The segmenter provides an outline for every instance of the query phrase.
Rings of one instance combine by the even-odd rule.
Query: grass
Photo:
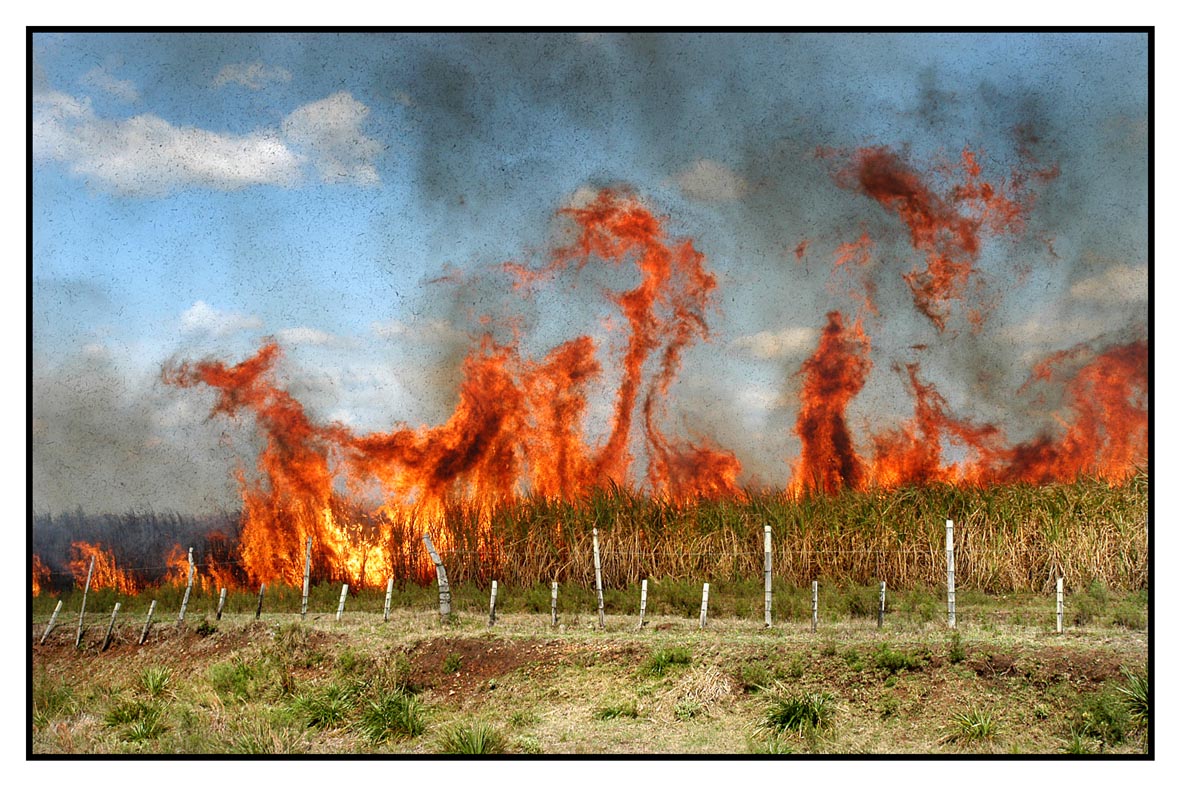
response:
[[[1131,723],[1138,725],[1147,725],[1150,713],[1149,706],[1149,682],[1146,675],[1137,673],[1123,667],[1121,670],[1126,680],[1126,685],[1116,688],[1124,696],[1124,701]]]
[[[634,702],[626,702],[599,707],[594,711],[593,718],[600,721],[605,721],[620,718],[627,718],[634,719],[639,717],[638,711]]]
[[[671,647],[655,650],[641,666],[641,674],[652,676],[663,676],[674,667],[692,664],[692,655],[687,647]]]
[[[964,592],[958,634],[966,657],[958,664],[946,657],[955,637],[938,614],[930,624],[906,611],[923,603],[919,591],[898,591],[894,614],[880,631],[874,619],[843,617],[835,603],[821,634],[812,634],[808,616],[764,629],[758,603],[749,618],[714,617],[714,628],[700,632],[695,616],[650,616],[651,625],[639,633],[633,616],[607,619],[607,628],[599,631],[594,608],[564,611],[565,632],[550,628],[548,614],[504,613],[489,633],[485,605],[443,628],[434,609],[395,608],[387,625],[376,615],[359,612],[337,625],[332,615],[299,623],[298,610],[255,623],[252,609],[224,615],[216,635],[204,638],[168,625],[141,648],[126,636],[118,648],[73,650],[72,633],[33,651],[32,749],[35,755],[138,754],[437,754],[451,731],[482,722],[499,734],[506,753],[696,755],[751,753],[756,755],[1062,753],[1077,739],[1079,751],[1115,756],[1144,755],[1149,730],[1133,711],[1138,690],[1146,713],[1149,684],[1132,679],[1146,674],[1147,633],[1111,624],[1109,611],[1063,637],[1053,635],[1053,593],[999,597]],[[987,709],[994,729],[991,737],[946,746],[953,710]],[[395,696],[404,697],[423,726],[416,736],[402,731]],[[796,720],[785,710],[777,727],[769,720],[775,700],[798,700]],[[1146,599],[1108,587],[1106,605],[1139,604]],[[811,695],[832,697],[810,720],[801,707]],[[443,662],[448,654],[462,655],[462,670],[446,673]],[[907,659],[921,661],[921,677],[905,668]]]
[[[403,737],[410,738],[421,735],[425,730],[423,704],[413,695],[395,693],[382,696],[375,700],[369,700],[358,724],[371,743],[381,743],[389,740]]]
[[[920,669],[925,661],[924,657],[892,649],[888,643],[882,643],[873,654],[874,662],[878,667],[892,674],[900,671]]]
[[[499,754],[506,750],[507,742],[504,736],[494,726],[481,722],[458,725],[447,730],[441,738],[439,752],[446,754],[479,755]]]
[[[172,670],[166,666],[153,666],[145,669],[140,676],[140,684],[147,695],[154,699],[159,699],[170,693],[173,675]]]
[[[547,612],[549,581],[560,581],[559,615],[572,608],[587,609],[593,596],[592,529],[599,528],[606,614],[635,614],[638,596],[631,588],[649,576],[649,615],[689,615],[700,603],[700,582],[709,577],[711,618],[761,610],[757,597],[728,593],[730,583],[757,585],[762,577],[762,527],[771,525],[773,542],[809,559],[777,559],[773,568],[777,606],[795,620],[804,617],[799,598],[787,599],[786,589],[808,587],[818,577],[834,601],[824,600],[824,613],[868,619],[876,615],[878,581],[887,582],[891,616],[907,603],[900,591],[938,587],[945,578],[942,554],[945,518],[956,521],[958,586],[990,593],[1048,592],[1047,576],[1060,571],[1071,585],[1071,615],[1076,626],[1094,625],[1103,594],[1147,587],[1148,473],[1141,472],[1120,485],[1086,477],[1070,483],[976,487],[932,484],[925,487],[794,497],[782,491],[752,492],[734,498],[680,503],[621,487],[595,489],[573,502],[528,496],[485,507],[456,501],[445,505],[432,528],[436,531],[453,590],[453,608],[458,612],[486,612],[489,581],[525,590],[498,600],[498,612]],[[377,574],[392,573],[399,585],[395,606],[431,606],[434,576],[417,537],[421,530],[413,511],[389,522],[390,563]],[[335,609],[341,581],[350,581],[349,610],[381,611],[385,587],[363,588],[344,573],[319,577],[308,606],[324,615]],[[267,588],[266,609],[299,610],[300,589],[282,584]],[[73,524],[90,532],[94,541],[122,543],[113,531],[120,522],[85,517]],[[226,601],[230,613],[252,610],[258,585],[243,580]],[[218,590],[210,583],[195,590],[190,605],[194,615],[214,613]],[[33,523],[35,544],[54,532],[53,518],[38,516]],[[109,611],[118,594],[102,590],[93,593],[94,613]],[[166,585],[152,590],[165,608],[173,608],[180,589]],[[69,556],[46,553],[42,562],[60,572]],[[55,600],[44,592],[34,610],[47,618]],[[145,565],[145,557],[115,554],[117,565]],[[934,616],[938,605],[928,604],[911,612]],[[71,581],[61,574],[54,592],[67,591]],[[139,587],[159,579],[146,574],[135,579]],[[128,614],[139,614],[139,600],[126,606]]]
[[[977,708],[955,713],[952,717],[952,729],[945,739],[947,743],[984,741],[993,737],[997,733],[996,723],[991,711]]]
[[[798,695],[771,694],[770,705],[765,718],[765,726],[776,733],[792,732],[797,733],[805,733],[824,729],[831,724],[835,706],[834,696],[825,692]]]
[[[323,729],[342,727],[358,703],[353,688],[339,684],[331,684],[325,688],[295,697],[292,708],[304,718],[308,727]]]

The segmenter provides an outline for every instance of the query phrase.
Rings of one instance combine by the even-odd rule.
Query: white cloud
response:
[[[597,198],[599,194],[599,190],[588,186],[580,186],[564,200],[561,207],[564,209],[572,209],[576,210],[585,208],[592,204]]]
[[[201,334],[222,337],[242,331],[262,329],[262,320],[256,316],[224,311],[211,307],[202,300],[198,300],[181,315],[181,333],[192,335]]]
[[[781,409],[787,406],[788,401],[782,392],[774,390],[764,386],[754,385],[747,385],[739,388],[736,392],[736,398],[739,405],[746,411],[765,411]]]
[[[1078,282],[1072,286],[1070,292],[1072,297],[1077,300],[1117,303],[1125,303],[1146,300],[1148,296],[1148,275],[1147,266],[1114,265],[1108,268],[1101,273]]]
[[[453,341],[465,339],[465,334],[446,321],[437,319],[417,320],[409,324],[396,319],[385,321],[374,321],[370,327],[373,333],[380,338],[389,339],[398,339],[402,337],[412,337],[417,341],[433,342],[438,341]]]
[[[126,103],[132,103],[138,100],[141,95],[133,82],[119,79],[108,72],[102,67],[95,67],[85,74],[79,81],[83,86],[104,91],[117,99]]]
[[[337,338],[332,334],[316,329],[308,327],[297,327],[279,330],[276,335],[281,343],[293,345],[324,345],[334,342]]]
[[[220,133],[199,128],[177,126],[151,113],[123,119],[99,118],[89,101],[51,90],[33,94],[33,145],[35,158],[60,161],[93,186],[120,194],[143,196],[165,194],[177,189],[194,187],[233,190],[257,185],[296,186],[305,179],[305,165],[313,167],[323,182],[347,182],[369,186],[380,181],[374,162],[384,145],[359,130],[370,110],[345,91],[295,109],[282,123],[281,130],[260,129],[243,134]]]
[[[1051,319],[1031,318],[1022,322],[1009,325],[1001,329],[999,334],[1001,338],[1015,344],[1036,345],[1056,345],[1064,342],[1068,345],[1089,339],[1102,333],[1112,327],[1109,323],[1095,317],[1077,317],[1065,319]]]
[[[691,198],[706,201],[730,201],[739,199],[750,189],[747,181],[719,162],[709,159],[699,159],[690,168],[676,175],[675,180],[685,195]]]
[[[765,331],[737,338],[731,342],[731,347],[763,360],[777,359],[808,351],[814,347],[817,337],[817,329],[806,327],[792,327],[777,332]]]
[[[249,63],[228,64],[222,67],[212,82],[214,87],[220,88],[230,84],[236,84],[252,90],[260,90],[268,84],[290,82],[292,78],[291,71],[279,66],[269,66],[259,61]]]
[[[96,117],[88,101],[80,101],[64,94],[53,92],[34,96],[34,155],[66,162],[73,173],[117,193],[133,195],[160,194],[179,188],[195,186],[229,190],[260,184],[291,185],[300,177],[300,159],[276,135],[261,131],[242,135],[221,134],[197,128],[176,126],[152,114],[142,114],[121,121]]]
[[[361,126],[370,112],[369,108],[346,92],[341,91],[321,100],[307,104],[295,110],[282,122],[282,132],[286,140],[309,155],[323,182],[350,182],[367,185],[380,182],[374,162],[383,149],[381,142],[364,134],[361,130]]]

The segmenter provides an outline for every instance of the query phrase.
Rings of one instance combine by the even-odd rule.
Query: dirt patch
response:
[[[409,680],[412,685],[432,690],[446,697],[462,698],[479,690],[495,690],[495,679],[526,665],[552,664],[561,661],[574,647],[556,640],[497,640],[477,638],[435,638],[418,643],[408,653],[410,668]]]

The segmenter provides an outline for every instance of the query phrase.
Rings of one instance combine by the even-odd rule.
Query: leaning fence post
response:
[[[216,612],[216,620],[221,620],[227,595],[227,588],[223,587],[220,590],[218,606]]]
[[[147,638],[149,632],[152,619],[157,602],[154,598],[150,604],[143,629],[138,644],[143,645]]]
[[[383,622],[388,622],[389,619],[394,581],[392,575],[387,582],[387,587],[383,611]]]
[[[557,627],[558,623],[557,603],[558,597],[558,589],[559,585],[557,581],[553,581],[551,588],[551,627]]]
[[[265,583],[261,583],[260,587],[256,612],[256,620],[260,619],[266,587]]]
[[[190,596],[194,578],[193,547],[188,548],[188,575],[185,593],[183,596],[178,618],[178,625],[182,625],[184,621],[186,611]]]
[[[707,616],[709,592],[709,584],[707,581],[703,586],[701,607],[699,628],[704,629],[707,622]]]
[[[63,605],[63,601],[59,599],[51,616],[47,626],[40,640],[40,644],[44,643],[48,635],[55,625],[57,617]]]
[[[956,628],[955,581],[954,534],[954,524],[952,519],[946,519],[946,543],[947,577],[948,622],[949,628]]]
[[[812,621],[811,628],[812,632],[816,632],[818,620],[818,581],[812,581]]]
[[[771,610],[772,606],[772,565],[771,542],[771,525],[764,525],[764,626],[769,629],[772,624]]]
[[[647,590],[648,580],[643,578],[641,588],[640,613],[638,629],[642,629],[646,625],[645,616],[646,612],[647,594]]]
[[[492,580],[490,602],[490,608],[488,624],[489,626],[493,626],[496,621],[496,605],[498,585],[496,580]]]
[[[593,553],[598,607],[599,627],[601,629],[605,628],[604,605],[602,587],[601,569],[598,536],[597,528],[593,528]]]
[[[339,600],[338,609],[336,615],[336,621],[340,623],[344,609],[348,591],[348,584],[344,582]]]
[[[1056,629],[1058,634],[1062,634],[1063,628],[1064,605],[1063,584],[1063,577],[1058,577],[1056,583],[1056,610],[1057,620]]]
[[[117,614],[121,607],[121,602],[115,602],[108,629],[101,646],[100,651],[104,651],[109,647],[112,637]]]
[[[880,584],[878,617],[877,626],[880,630],[883,626],[886,600],[886,584],[883,580]]]
[[[308,537],[306,541],[305,564],[302,589],[301,610],[301,620],[306,619],[308,601],[310,578],[310,568],[312,544],[312,538]]]
[[[84,588],[80,611],[75,647],[80,648],[83,634],[83,624],[87,597],[89,586],[91,581],[96,558],[92,555]]]
[[[440,558],[431,541],[429,533],[424,532],[423,537],[424,544],[435,566],[438,584],[440,620],[445,624],[450,620],[451,609],[450,605],[451,595],[446,571]]]

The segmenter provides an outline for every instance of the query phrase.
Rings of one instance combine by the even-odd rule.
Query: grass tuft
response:
[[[674,666],[682,666],[692,663],[692,655],[687,647],[672,647],[655,650],[641,666],[641,674],[653,676],[663,676]]]
[[[770,706],[764,724],[776,733],[790,732],[805,733],[829,727],[834,713],[835,703],[833,696],[827,693],[808,693],[810,694],[785,696],[777,694],[770,695]]]
[[[360,720],[360,728],[371,743],[380,743],[390,739],[415,737],[424,733],[425,725],[422,703],[416,697],[402,693],[392,693],[368,702]]]
[[[444,734],[440,742],[440,752],[447,754],[480,755],[504,753],[507,744],[505,738],[494,726],[481,722],[451,727]]]

